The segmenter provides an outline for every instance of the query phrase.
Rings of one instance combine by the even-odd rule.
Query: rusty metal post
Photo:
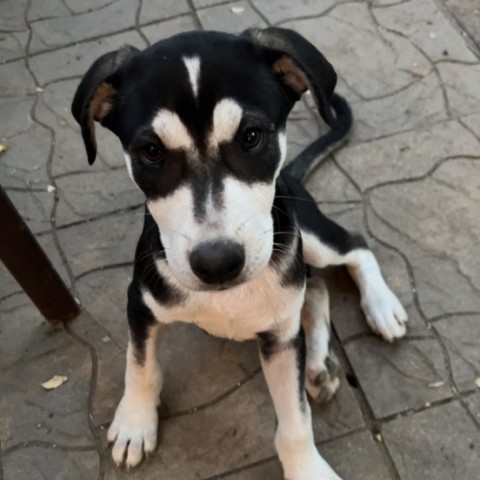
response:
[[[79,306],[55,269],[32,233],[1,186],[0,187],[0,258],[11,273],[46,319],[52,323],[56,323],[73,318],[79,313]]]

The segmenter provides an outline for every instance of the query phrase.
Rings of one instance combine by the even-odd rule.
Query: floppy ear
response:
[[[116,87],[109,81],[112,74],[116,72],[120,66],[135,54],[139,50],[132,46],[126,45],[119,50],[105,54],[96,60],[87,72],[81,81],[78,87],[73,100],[71,110],[76,121],[80,124],[89,164],[93,164],[97,152],[94,121],[102,122],[112,107],[114,98],[117,92]]]
[[[332,127],[336,127],[336,121],[331,109],[330,102],[337,80],[336,74],[332,66],[314,46],[299,34],[292,30],[272,27],[264,29],[248,29],[240,35],[250,40],[253,44],[263,47],[265,58],[281,82],[295,95],[297,100],[306,90],[310,90],[315,100],[318,109],[323,119]]]

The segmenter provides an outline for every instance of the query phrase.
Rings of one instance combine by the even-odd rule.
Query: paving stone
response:
[[[479,140],[480,142],[480,114],[474,114],[465,117],[461,119],[465,126],[471,129],[476,136]]]
[[[402,479],[409,480],[449,480],[453,478],[461,478],[465,480],[477,480],[480,467],[480,457],[478,453],[480,446],[480,439],[478,431],[459,403],[455,402],[403,418],[400,418],[383,426],[382,429],[385,442]]]
[[[202,8],[203,8],[219,4],[225,3],[225,0],[193,0],[193,4],[197,9]]]
[[[105,328],[116,343],[126,349],[128,340],[128,334],[126,308],[127,304],[127,292],[128,286],[132,278],[133,268],[133,266],[120,267],[112,269],[106,269],[87,274],[77,279],[77,286],[80,302],[104,329]],[[130,260],[133,264],[134,251],[126,252],[126,254],[130,253]]]
[[[14,205],[30,229],[34,233],[49,231],[51,228],[50,218],[54,202],[54,194],[46,191],[10,191],[6,189],[8,195]]]
[[[441,336],[444,343],[448,351],[454,382],[457,389],[461,392],[475,389],[477,386],[475,382],[480,376],[480,352],[478,346],[478,340],[480,332],[480,314],[478,315],[471,315],[454,317],[439,321],[434,324],[435,328]]]
[[[316,17],[321,15],[335,5],[342,2],[337,2],[334,0],[304,0],[300,2],[293,2],[286,0],[282,0],[274,2],[267,0],[254,0],[252,2],[259,11],[273,24],[281,24],[281,23],[295,18],[304,17]]]
[[[346,345],[345,349],[356,375],[369,404],[373,411],[375,418],[381,418],[408,410],[420,408],[426,404],[452,396],[448,384],[448,380],[441,348],[435,339],[424,339],[420,340],[406,339],[399,341],[392,345],[375,338],[362,338]]]
[[[93,441],[88,424],[87,408],[91,370],[91,361],[87,350],[67,336],[61,327],[53,327],[46,323],[25,296],[6,300],[0,326],[2,335],[0,335],[2,345],[0,359],[2,375],[0,382],[0,389],[3,393],[0,402],[0,438],[4,449],[21,443],[35,440],[63,445],[76,446],[92,445]],[[55,375],[63,375],[68,377],[68,381],[56,389],[47,391],[40,385]]]
[[[183,32],[197,30],[193,15],[182,15],[180,17],[164,21],[147,26],[142,27],[141,29],[151,44],[179,33]]]
[[[72,15],[67,7],[65,2],[61,0],[36,0],[30,3],[28,11],[28,20],[32,22],[47,18],[63,17]],[[84,0],[80,3],[84,4],[88,0]],[[77,2],[77,6],[78,4],[81,2]]]
[[[30,480],[41,480],[45,479],[54,480],[90,480],[97,477],[99,469],[99,465],[98,454],[93,451],[73,451],[63,450],[59,448],[50,448],[31,447],[14,452],[9,455],[4,461],[5,480],[23,480],[27,478]]]
[[[0,170],[2,177],[2,183],[5,188],[38,189],[46,189],[50,182],[47,173],[47,166],[51,141],[49,133],[43,128],[35,124],[25,132],[9,139],[5,142],[8,148],[7,152],[1,155],[0,160]]]
[[[262,18],[258,15],[246,1],[242,1],[231,4],[216,6],[198,11],[198,15],[204,30],[216,30],[233,33],[239,33],[249,28],[256,27],[265,27],[266,25]],[[237,14],[232,11],[232,8],[241,8],[245,9],[241,13]]]
[[[12,97],[0,99],[0,108],[1,136],[3,143],[10,144],[6,139],[27,131],[33,124],[30,114],[35,100],[33,97]],[[2,166],[4,154],[3,154],[0,163]],[[4,181],[2,177],[2,182]]]
[[[434,0],[418,0],[414,3],[405,2],[385,8],[373,9],[373,14],[382,27],[399,32],[407,36],[413,44],[417,46],[433,61],[442,60],[446,58],[469,62],[474,62],[478,59],[467,47],[463,38],[439,9]]]
[[[330,464],[341,477],[350,480],[387,480],[392,478],[385,461],[370,434],[365,432],[361,432],[335,441],[320,445],[319,450],[324,459]],[[231,480],[262,480],[266,479],[275,480],[279,480],[283,479],[281,467],[278,460],[274,460],[258,467],[254,467],[240,473],[225,477]]]
[[[76,13],[81,13],[98,10],[107,6],[111,3],[111,0],[82,0],[82,3],[75,0],[65,0],[65,5],[67,5],[69,9]]]
[[[351,142],[359,142],[388,136],[400,132],[421,129],[428,125],[432,125],[448,118],[441,86],[435,74],[431,73],[420,80],[419,79],[404,89],[400,89],[397,93],[357,103],[351,95],[346,95],[347,100],[351,101],[355,119],[353,130],[351,136]]]
[[[478,80],[480,73],[480,64],[468,65],[452,63],[442,63],[438,65],[438,70],[442,79],[446,92],[451,113],[455,116],[480,112],[480,92],[478,86]]]
[[[141,7],[139,19],[140,23],[141,24],[179,15],[191,12],[190,8],[187,0],[164,0],[160,2],[153,0],[143,0],[141,3]]]
[[[339,5],[325,17],[290,21],[285,26],[296,30],[303,35],[321,51],[350,86],[364,98],[374,98],[391,94],[409,85],[428,74],[430,67],[428,61],[417,52],[405,39],[384,32],[380,33],[369,13],[367,5],[362,3],[350,3]],[[369,54],[365,55],[366,50]]]
[[[28,1],[26,0],[4,0],[2,7],[2,15],[0,18],[0,31],[5,31],[9,32],[14,31],[19,31],[26,30],[27,26],[24,20],[24,14]]]
[[[101,7],[91,11],[73,16],[57,18],[47,18],[35,22],[31,24],[33,34],[30,50],[33,53],[49,48],[53,48],[99,36],[102,36],[135,26],[135,16],[137,8],[136,4],[130,0],[118,0],[108,3]]]
[[[119,48],[125,44],[130,44],[139,48],[145,48],[145,42],[137,32],[131,31],[114,35],[100,39],[78,44],[51,52],[43,53],[35,56],[30,59],[30,63],[32,70],[42,85],[53,80],[79,75],[83,75],[95,60],[103,54]]]
[[[318,202],[334,201],[339,202],[360,201],[361,197],[352,183],[339,169],[331,160],[327,160],[320,165],[311,175],[306,183],[307,189]]]
[[[474,417],[479,425],[480,423],[480,393],[476,393],[475,395],[472,395],[468,397],[464,398],[464,401],[467,406],[468,409]]]
[[[28,31],[19,31],[17,32],[0,32],[0,64],[1,64],[9,60],[17,59],[23,57],[25,51],[25,47],[28,39]]]
[[[64,176],[57,179],[56,183],[60,196],[60,201],[57,212],[58,226],[70,223],[76,219],[70,216],[70,209],[74,212],[76,218],[84,220],[122,209],[142,205],[144,201],[144,196],[128,175],[126,168],[105,172],[92,170],[88,172]],[[68,205],[70,208],[63,208]]]
[[[471,198],[465,190],[457,186],[463,184],[473,172],[477,177],[478,165],[470,160],[457,159],[445,162],[438,168],[433,177],[420,181],[382,187],[375,190],[371,196],[373,209],[395,230],[397,239],[393,243],[399,248],[410,253],[410,261],[416,275],[420,301],[427,317],[453,312],[476,311],[480,309],[478,294],[480,286],[478,242],[471,240],[479,236],[478,221],[478,202]],[[462,295],[457,296],[449,294],[461,285]],[[456,169],[455,176],[451,174],[452,163]],[[454,276],[448,276],[451,271]],[[475,188],[475,181],[471,187]]]
[[[477,42],[477,47],[480,42],[480,10],[476,0],[445,0],[445,4],[450,12],[461,25],[463,29],[468,31]]]
[[[363,191],[379,184],[423,176],[441,160],[450,156],[477,155],[480,147],[480,141],[456,121],[443,122],[427,128],[397,135],[367,143],[341,149],[334,155],[338,162],[355,180]]]
[[[141,232],[143,222],[141,216],[137,215],[144,210],[140,209],[126,214],[117,214],[77,225],[65,228],[58,231],[59,240],[75,276],[82,274],[93,269],[98,269],[105,266],[128,262],[132,261],[134,250]]]
[[[102,426],[111,422],[116,408],[122,396],[124,385],[125,363],[125,346],[119,343],[103,322],[103,318],[99,316],[94,319],[90,314],[90,304],[83,304],[81,314],[69,323],[69,328],[84,341],[95,351],[96,365],[96,372],[95,383],[92,387],[94,394],[92,401],[91,420],[95,426]],[[126,326],[126,317],[120,316],[115,320]],[[126,331],[123,342],[127,340]]]

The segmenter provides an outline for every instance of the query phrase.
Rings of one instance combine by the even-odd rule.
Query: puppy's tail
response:
[[[290,176],[303,182],[318,164],[328,156],[346,143],[347,136],[353,124],[353,116],[350,107],[344,98],[336,94],[332,96],[331,104],[336,114],[337,128],[332,129],[322,136],[318,138],[309,145],[293,160],[286,165],[283,170]]]

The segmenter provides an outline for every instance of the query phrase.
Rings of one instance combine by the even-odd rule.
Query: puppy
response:
[[[310,90],[321,116],[330,126],[349,118],[344,100],[332,94],[337,80],[334,69],[313,45],[293,31],[275,28],[249,30],[238,36],[214,32],[196,32],[180,34],[141,51],[129,45],[100,57],[82,79],[72,104],[72,113],[80,125],[90,165],[96,157],[95,120],[116,134],[123,145],[128,173],[146,197],[145,223],[136,251],[133,278],[128,290],[129,341],[124,392],[108,434],[115,462],[131,467],[138,464],[145,453],[154,451],[157,441],[157,410],[163,377],[154,351],[159,326],[177,321],[192,322],[213,335],[240,341],[257,338],[261,362],[278,420],[274,443],[287,480],[339,479],[316,450],[305,388],[315,400],[328,400],[338,387],[335,361],[330,349],[328,297],[321,279],[307,279],[307,266],[346,265],[361,293],[361,303],[371,329],[389,341],[404,336],[407,314],[384,280],[378,264],[362,238],[352,235],[323,215],[299,181],[318,152],[330,145],[323,139],[283,172],[286,155],[286,119],[293,106],[306,90]],[[337,106],[337,120],[331,106],[332,97]]]

